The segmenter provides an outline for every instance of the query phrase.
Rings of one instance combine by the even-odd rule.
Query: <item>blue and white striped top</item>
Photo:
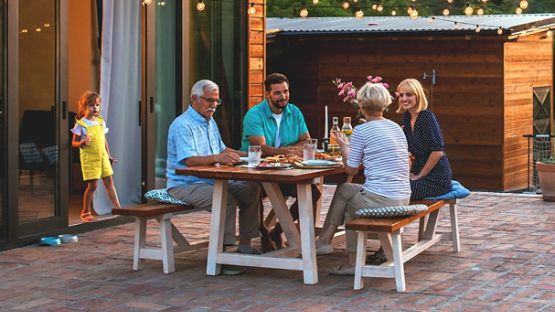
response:
[[[355,126],[351,139],[350,148],[347,163],[348,167],[358,168],[360,164],[364,165],[364,171],[365,179],[364,188],[373,193],[393,199],[409,199],[411,192],[409,177],[409,163],[408,148],[405,136],[399,125],[387,119],[380,119],[367,122],[361,125]]]

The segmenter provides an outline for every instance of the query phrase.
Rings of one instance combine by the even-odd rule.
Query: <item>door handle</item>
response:
[[[67,117],[67,103],[66,101],[62,101],[62,118],[64,121]]]

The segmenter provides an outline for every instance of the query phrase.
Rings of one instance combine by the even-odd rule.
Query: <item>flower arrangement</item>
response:
[[[337,78],[331,82],[340,90],[337,96],[343,96],[343,102],[346,102],[356,104],[357,87],[354,86],[352,82],[342,82],[341,78]],[[379,76],[374,76],[370,75],[366,77],[368,82],[375,83],[379,83],[383,85],[387,89],[389,88],[389,84],[383,81],[383,78]]]

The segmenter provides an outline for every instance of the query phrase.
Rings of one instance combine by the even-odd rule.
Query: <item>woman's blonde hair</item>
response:
[[[392,102],[391,96],[387,89],[380,83],[375,83],[368,82],[364,86],[360,88],[357,94],[357,102],[359,106],[365,113],[369,115],[374,115],[383,112]]]
[[[404,80],[400,82],[397,88],[397,93],[401,90],[407,91],[416,95],[416,104],[417,108],[415,111],[420,112],[427,109],[428,105],[428,101],[425,94],[424,90],[421,84],[417,79],[410,78]],[[400,104],[396,112],[398,113],[402,113],[405,111]]]
[[[91,104],[95,103],[97,98],[100,99],[100,95],[94,92],[90,91],[87,91],[79,98],[78,103],[78,112],[76,118],[76,119],[80,119],[86,116],[87,112],[87,106]]]

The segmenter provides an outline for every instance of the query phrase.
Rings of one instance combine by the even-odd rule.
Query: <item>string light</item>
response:
[[[309,13],[307,9],[306,8],[302,8],[304,9],[301,9],[299,15],[301,16],[299,17],[305,18],[307,17]]]
[[[377,8],[378,13],[379,12],[383,12],[384,8],[382,4],[379,4]]]
[[[147,5],[151,4],[152,0],[143,0],[142,3],[142,5]]]
[[[319,3],[319,0],[312,0],[312,2],[315,6],[316,5]]]
[[[373,10],[377,10],[378,4],[374,3],[372,6],[372,8]]]
[[[479,25],[476,25],[475,32],[478,33],[482,30],[481,29]]]
[[[197,4],[196,5],[196,9],[199,11],[204,11],[206,6],[205,5],[203,1],[204,0],[199,0]]]
[[[468,16],[471,16],[473,13],[473,9],[471,5],[470,6],[470,2],[467,2],[467,5],[464,10],[464,14]]]
[[[392,17],[393,16],[396,16],[397,14],[397,12],[394,8],[391,12]]]
[[[515,11],[515,12],[517,15],[521,15],[523,11],[522,8],[518,7],[517,7]]]
[[[478,14],[476,15],[483,16],[484,12],[483,8],[480,7],[477,11],[476,13]]]
[[[529,8],[528,7],[528,1],[526,0],[521,0],[519,3],[519,7],[524,10],[525,9]]]
[[[411,19],[417,19],[418,17],[418,12],[414,4],[412,4],[410,8],[410,12],[409,15]]]
[[[447,0],[448,3],[451,4],[453,3],[453,0]],[[487,1],[488,0],[486,0],[486,1]]]
[[[359,8],[355,13],[355,17],[359,19],[363,17],[364,15],[364,11],[363,13],[362,9]]]
[[[350,7],[350,3],[348,1],[344,1],[342,4],[343,9],[345,9],[345,10],[349,8]]]
[[[503,34],[503,30],[502,27],[499,27],[497,31],[498,36],[499,35],[502,35]]]
[[[252,15],[256,14],[256,9],[254,5],[256,4],[252,3],[251,3],[249,8],[248,10],[248,14]]]
[[[444,8],[442,12],[442,13],[444,16],[448,16],[450,13],[449,9],[448,8]]]

